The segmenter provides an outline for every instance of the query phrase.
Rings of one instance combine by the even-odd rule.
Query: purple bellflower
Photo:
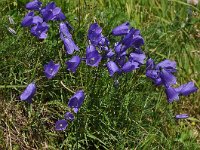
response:
[[[55,76],[57,73],[60,67],[60,64],[53,64],[55,63],[51,60],[48,64],[44,65],[44,71],[45,75],[48,79],[52,79],[54,76],[55,78]]]
[[[130,24],[129,22],[126,22],[118,26],[112,30],[112,34],[115,36],[118,36],[125,35],[129,32]]]
[[[144,59],[146,58],[145,54],[131,53],[130,54],[129,61],[134,62],[136,62],[140,64],[144,64]]]
[[[81,58],[78,56],[73,56],[70,60],[66,61],[67,69],[68,70],[74,73],[75,73],[78,67],[81,62]]]
[[[121,69],[122,71],[126,73],[129,72],[130,72],[137,69],[138,67],[139,69],[139,63],[135,62],[127,61],[123,66]]]
[[[197,87],[196,88],[193,82],[189,82],[187,83],[182,85],[176,88],[170,87],[166,88],[165,90],[167,97],[169,103],[174,102],[172,101],[177,100],[179,99],[179,95],[187,96],[188,95],[197,91],[198,90]]]
[[[179,93],[177,92],[176,91],[173,87],[169,87],[165,88],[165,94],[166,92],[168,102],[171,103],[176,100],[179,100]]]
[[[20,96],[20,99],[23,101],[28,101],[26,102],[31,103],[32,101],[32,99],[34,95],[36,92],[36,87],[35,83],[30,83],[23,92]]]
[[[71,112],[67,112],[67,114],[66,112],[64,116],[66,120],[73,121],[75,117],[74,116]]]
[[[161,85],[163,84],[167,87],[171,86],[172,84],[176,84],[176,78],[172,73],[176,71],[176,63],[172,61],[168,60],[165,60],[156,65],[155,65],[153,60],[151,58],[147,60],[146,65],[146,76],[152,79],[155,84],[157,85]]]
[[[67,54],[73,54],[74,50],[78,51],[79,49],[74,42],[72,38],[72,36],[69,31],[65,23],[61,22],[60,25],[60,37],[64,44],[65,49]]]
[[[82,90],[77,91],[71,98],[70,98],[68,103],[68,107],[72,108],[75,113],[77,113],[81,106],[84,100],[85,96],[84,95],[84,91]]]
[[[46,39],[47,37],[47,32],[49,28],[48,24],[45,22],[41,23],[39,23],[31,28],[31,31],[32,35],[36,36],[38,39]]]
[[[61,131],[65,130],[68,125],[67,121],[63,119],[64,120],[58,120],[55,125],[55,130],[60,131]]]
[[[177,88],[175,88],[176,92],[177,92],[181,95],[187,96],[188,95],[197,91],[198,89],[199,88],[195,87],[194,82],[189,82],[187,83],[182,85]]]
[[[120,71],[119,67],[117,66],[115,62],[111,61],[110,60],[107,64],[107,68],[109,72],[110,76],[113,76],[115,73]]]
[[[41,2],[38,0],[34,0],[26,4],[26,9],[31,10],[40,10],[41,8],[42,2]]]
[[[28,27],[32,25],[33,23],[34,12],[31,12],[27,13],[27,14],[23,19],[21,23],[21,26],[24,27]]]
[[[55,2],[51,2],[47,4],[41,11],[41,13],[45,22],[48,22],[50,20],[62,20],[66,19],[65,15],[62,13],[61,8],[57,7],[56,6]]]
[[[88,32],[88,39],[91,43],[92,45],[97,46],[102,39],[102,28],[96,23],[94,23],[90,25]]]
[[[96,50],[95,46],[91,45],[88,45],[87,49],[86,50],[86,64],[90,66],[94,66],[94,67],[98,66],[98,65],[100,62],[102,58],[98,51]]]
[[[179,114],[174,117],[177,119],[185,119],[189,117],[188,114]]]

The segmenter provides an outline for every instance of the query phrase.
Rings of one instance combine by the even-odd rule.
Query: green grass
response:
[[[32,36],[27,28],[22,28],[19,24],[27,12],[24,7],[27,1],[25,0],[2,0],[0,4],[1,11],[0,16],[0,96],[0,149],[57,149],[107,149],[119,150],[126,149],[178,149],[191,150],[200,149],[200,101],[200,93],[198,92],[187,97],[181,97],[177,103],[169,104],[168,105],[163,87],[156,87],[144,76],[145,70],[145,66],[134,72],[118,77],[119,83],[118,89],[114,85],[114,80],[110,78],[106,69],[101,67],[97,68],[92,68],[82,63],[75,74],[67,73],[64,62],[72,56],[66,56],[62,43],[59,39],[58,30],[58,24],[51,24],[51,28],[45,41],[41,42]],[[200,88],[200,48],[200,19],[200,7],[189,6],[194,10],[192,21],[188,22],[186,18],[189,5],[182,1],[177,0],[163,1],[154,0],[150,1],[142,0],[138,1],[128,0],[96,0],[91,1],[87,0],[82,1],[62,0],[56,0],[56,4],[61,7],[67,18],[74,28],[73,37],[80,48],[80,52],[75,53],[84,56],[87,41],[86,36],[89,25],[96,20],[103,29],[103,34],[108,35],[114,27],[128,20],[133,27],[140,29],[142,34],[145,39],[145,45],[143,48],[147,56],[150,56],[158,62],[166,58],[176,61],[178,66],[177,78],[180,85],[191,80],[195,82],[196,86]],[[55,123],[58,119],[62,119],[64,114],[67,110],[68,99],[72,96],[74,91],[83,88],[87,96],[74,122],[70,123],[65,132],[55,132],[54,127]],[[32,104],[30,105],[19,100],[19,96],[26,86],[35,79],[38,88]],[[59,72],[53,80],[47,80],[43,73],[43,66],[51,59],[62,64]],[[188,113],[191,117],[186,120],[175,121],[174,115],[178,113]],[[15,22],[15,25],[9,25],[8,16],[12,16]],[[8,31],[8,27],[14,28],[18,35],[13,35]],[[110,37],[111,44],[118,38]]]

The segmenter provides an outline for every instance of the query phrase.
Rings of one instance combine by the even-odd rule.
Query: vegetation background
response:
[[[47,39],[43,41],[39,41],[31,35],[27,28],[22,28],[20,24],[27,11],[24,7],[28,0],[1,0],[0,5],[0,101],[0,150],[12,149],[16,150],[21,149],[46,149],[50,150],[63,149],[111,149],[115,150],[130,149],[172,149],[191,150],[200,149],[200,93],[198,92],[187,97],[181,97],[179,101],[168,105],[163,87],[155,87],[150,80],[145,77],[145,66],[135,72],[124,75],[118,78],[119,83],[118,87],[114,86],[114,79],[110,78],[107,69],[103,67],[94,68],[87,66],[83,63],[79,66],[78,71],[74,74],[67,72],[65,67],[65,63],[71,56],[65,54],[62,42],[59,40],[58,27],[58,23],[52,22]],[[125,21],[129,21],[133,27],[140,29],[145,40],[145,44],[143,48],[147,56],[150,56],[158,62],[166,58],[176,61],[178,70],[176,75],[178,79],[178,83],[182,84],[192,80],[199,89],[200,85],[200,7],[187,4],[185,0],[91,0],[55,0],[58,7],[61,7],[68,20],[74,28],[73,34],[73,38],[80,48],[80,52],[75,53],[84,56],[87,43],[87,31],[90,24],[96,20],[103,29],[103,33],[105,36],[109,35],[112,29]],[[79,90],[83,88],[86,94],[86,98],[84,103],[74,122],[69,124],[68,128],[63,132],[58,132],[54,130],[55,123],[58,119],[62,119],[67,109],[68,99],[73,95],[73,91]],[[20,102],[19,96],[26,86],[35,79],[38,88],[32,104],[30,105],[24,102]],[[47,80],[43,73],[43,65],[47,63],[51,59],[61,63],[62,68],[53,80]],[[190,119],[176,121],[173,116],[180,113],[189,113]],[[15,21],[14,25],[10,24],[8,18],[10,15]],[[9,27],[15,30],[17,34],[13,34],[8,31]],[[111,44],[118,39],[110,36]],[[188,18],[188,10],[192,9],[192,16]],[[44,4],[50,1],[44,0]]]

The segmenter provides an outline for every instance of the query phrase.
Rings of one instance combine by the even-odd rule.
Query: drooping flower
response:
[[[55,2],[51,2],[49,3],[40,11],[42,15],[44,20],[46,21],[44,22],[48,22],[50,20],[64,20],[66,18],[64,14],[62,13],[61,8],[57,7],[56,6]]]
[[[134,62],[136,62],[140,64],[144,64],[144,59],[146,58],[145,54],[131,53],[130,54],[129,61]]]
[[[95,46],[91,45],[88,45],[87,49],[86,50],[86,63],[87,65],[95,67],[98,66],[98,65],[100,62],[102,58],[102,57],[96,49]]]
[[[164,84],[167,87],[171,86],[172,84],[176,84],[176,77],[171,73],[176,72],[176,62],[168,60],[165,60],[161,62],[156,65],[155,65],[153,60],[150,58],[149,58],[146,63],[146,76],[152,79],[153,81],[156,85],[160,85]]]
[[[68,103],[68,107],[73,108],[73,110],[76,114],[77,113],[83,102],[85,97],[84,95],[84,91],[82,90],[77,91],[71,98],[70,98]]]
[[[185,119],[189,117],[188,114],[179,114],[174,117],[177,119]]]
[[[23,101],[28,101],[26,102],[31,103],[32,101],[32,99],[34,95],[36,92],[36,87],[35,83],[30,83],[23,92],[20,96],[20,99]]]
[[[26,4],[26,9],[31,10],[40,10],[41,8],[42,2],[41,2],[38,0],[34,0]]]
[[[165,70],[166,69],[161,69],[160,74],[159,72],[160,76],[160,77],[163,83],[166,87],[170,87],[168,86],[178,83],[176,81],[176,77],[171,73]]]
[[[94,23],[90,25],[88,32],[88,39],[91,43],[92,45],[97,46],[98,45],[102,38],[102,33],[101,35],[102,31],[102,28],[96,23]]]
[[[78,56],[73,56],[70,60],[66,61],[67,69],[68,70],[74,73],[75,73],[81,61],[81,58]]]
[[[169,87],[165,88],[165,94],[166,92],[168,102],[171,103],[174,101],[179,99],[179,93],[172,87]]]
[[[66,112],[64,116],[66,120],[68,120],[73,121],[75,117],[74,116],[71,112]]]
[[[61,22],[59,26],[60,34],[61,34],[65,37],[70,38],[72,38],[72,36],[69,31],[67,26],[66,23],[62,22]]]
[[[113,29],[112,32],[113,35],[116,36],[126,35],[128,32],[130,27],[130,23],[128,22],[126,22],[122,24]]]
[[[157,70],[161,69],[165,69],[167,71],[171,73],[176,72],[176,63],[177,62],[173,61],[167,59],[163,61],[162,61],[155,66],[156,71]]]
[[[58,120],[55,125],[55,130],[60,131],[61,130],[65,130],[68,125],[67,121],[63,119],[64,120]]]
[[[139,69],[139,63],[135,62],[127,61],[123,66],[122,68],[121,68],[123,72],[128,73],[126,72],[130,72],[137,69],[138,67]]]
[[[74,50],[78,51],[79,49],[78,47],[74,42],[72,38],[72,36],[69,31],[65,23],[60,23],[60,37],[64,44],[65,49],[67,54],[73,54]]]
[[[27,27],[32,25],[33,23],[34,12],[31,12],[27,13],[27,14],[23,19],[21,23],[22,27]]]
[[[195,87],[194,82],[189,82],[187,83],[182,85],[177,88],[175,88],[176,92],[177,92],[181,95],[187,96],[188,95],[197,91],[198,89],[199,88]]]
[[[117,66],[115,62],[111,61],[110,60],[107,64],[107,68],[109,72],[110,76],[113,76],[115,73],[120,71],[119,67]]]
[[[55,64],[52,59],[48,64],[44,65],[44,71],[45,75],[48,79],[52,79],[54,76],[55,78],[55,76],[57,73],[60,67],[60,64]]]
[[[31,28],[31,31],[32,35],[33,35],[40,39],[44,39],[47,38],[47,32],[49,28],[48,24],[45,22],[41,23],[39,23]]]

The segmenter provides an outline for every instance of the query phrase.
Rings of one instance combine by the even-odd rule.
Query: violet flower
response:
[[[129,22],[126,22],[116,27],[112,30],[112,34],[115,36],[118,36],[125,35],[129,32],[130,24]]]
[[[26,4],[26,9],[31,10],[40,10],[41,8],[42,2],[41,2],[38,0],[34,0]]]
[[[92,45],[97,46],[98,45],[102,38],[102,33],[101,35],[102,31],[102,28],[96,23],[94,23],[90,25],[88,32],[88,39],[91,43]]]
[[[65,49],[67,54],[73,54],[74,50],[78,51],[79,49],[75,43],[74,42],[72,38],[72,36],[69,31],[65,23],[60,23],[60,37],[64,44]]]
[[[127,61],[123,66],[122,68],[121,68],[123,72],[128,73],[126,72],[130,72],[137,69],[138,67],[139,69],[139,63],[135,62]]]
[[[166,92],[168,102],[171,103],[176,100],[179,100],[179,93],[177,92],[176,91],[173,87],[169,87],[165,88],[165,94]]]
[[[33,27],[32,26],[31,31],[32,35],[33,35],[40,39],[46,39],[47,37],[47,32],[49,28],[48,24],[45,22],[41,23],[39,23]]]
[[[189,117],[188,114],[179,114],[174,117],[177,119],[185,119]]]
[[[107,68],[109,72],[110,76],[113,76],[115,73],[120,71],[119,67],[117,66],[115,62],[111,61],[110,60],[107,64]]]
[[[51,2],[49,3],[40,11],[42,15],[44,20],[46,21],[44,22],[48,22],[50,20],[62,20],[66,19],[65,15],[62,13],[61,8],[57,7],[56,6],[55,2]]]
[[[30,83],[23,92],[20,96],[20,100],[24,101],[28,101],[26,102],[31,103],[32,101],[32,99],[34,95],[36,92],[36,87],[35,83]]]
[[[45,75],[48,79],[52,79],[54,76],[55,78],[55,76],[57,73],[60,67],[60,64],[56,64],[51,60],[48,64],[44,65],[44,71]]]
[[[91,45],[88,45],[87,49],[86,50],[86,63],[87,65],[95,67],[98,66],[98,65],[100,62],[102,58],[98,51],[96,50],[95,46]]]
[[[181,95],[187,96],[188,95],[197,91],[198,89],[199,88],[195,87],[194,82],[189,82],[187,83],[182,85],[177,88],[175,88],[176,92],[177,92]]]
[[[68,103],[68,107],[72,108],[75,113],[77,113],[81,106],[84,100],[85,96],[84,95],[84,91],[82,90],[77,91],[71,98],[70,98]]]
[[[81,58],[78,56],[73,56],[70,60],[66,61],[67,69],[68,70],[74,73],[75,73],[78,67],[81,62]]]
[[[64,120],[58,120],[55,125],[55,130],[59,131],[62,130],[62,131],[65,130],[68,125],[67,121],[63,119]]]
[[[23,19],[21,23],[22,28],[23,27],[27,27],[32,25],[33,23],[34,12],[31,12],[27,13],[27,14]]]

